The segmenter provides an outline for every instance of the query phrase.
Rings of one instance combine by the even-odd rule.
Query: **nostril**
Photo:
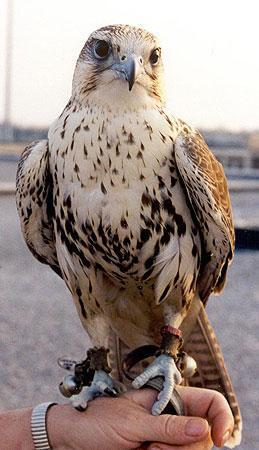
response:
[[[142,65],[143,62],[143,58],[141,56],[139,60]]]
[[[122,61],[126,60],[126,55],[123,55],[121,58]]]

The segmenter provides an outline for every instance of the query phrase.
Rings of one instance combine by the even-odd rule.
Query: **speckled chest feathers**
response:
[[[57,253],[65,280],[74,296],[78,297],[79,312],[82,319],[103,313],[107,316],[120,315],[120,309],[127,309],[129,315],[133,312],[134,322],[138,322],[137,313],[143,309],[147,318],[147,327],[162,314],[157,306],[167,299],[178,309],[188,304],[195,290],[200,262],[200,238],[190,214],[176,168],[174,153],[174,140],[184,126],[181,121],[170,119],[164,111],[159,109],[143,109],[116,115],[102,108],[73,109],[69,106],[52,128],[49,135],[50,153],[50,167],[54,183],[55,227]]]

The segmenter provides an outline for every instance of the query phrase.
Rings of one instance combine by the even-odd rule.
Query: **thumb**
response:
[[[145,416],[142,420],[138,421],[136,425],[138,429],[139,438],[141,442],[146,441],[158,442],[176,445],[187,445],[202,440],[208,435],[210,430],[208,422],[204,419],[196,417],[176,416],[166,414],[158,416],[151,416],[150,410],[159,393],[151,389],[142,389],[144,390],[130,391],[123,395],[149,411],[142,411]]]
[[[144,432],[144,440],[153,441],[157,441],[173,445],[187,445],[201,440],[208,436],[210,431],[209,424],[205,419],[193,417],[166,415],[156,416],[148,415]]]

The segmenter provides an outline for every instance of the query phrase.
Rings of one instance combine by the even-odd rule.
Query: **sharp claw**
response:
[[[107,387],[108,388],[104,389],[104,393],[112,397],[117,397],[118,394],[115,389],[111,389]]]
[[[160,400],[162,393],[162,391],[160,391],[157,397],[157,400]]]
[[[170,395],[169,397],[160,399],[153,404],[152,411],[152,415],[157,415],[161,414],[166,407],[170,399]]]
[[[86,399],[85,399],[81,396],[75,396],[71,398],[71,400],[73,407],[79,411],[85,411],[87,408],[87,403]]]
[[[164,408],[165,407],[161,407],[160,402],[155,402],[152,408],[152,415],[160,415]]]
[[[75,409],[79,411],[79,412],[83,412],[88,408],[86,407],[88,406],[84,407],[81,405],[77,405],[79,406],[75,406]]]
[[[119,391],[115,388],[113,389],[112,390],[112,391],[116,397],[119,393]]]

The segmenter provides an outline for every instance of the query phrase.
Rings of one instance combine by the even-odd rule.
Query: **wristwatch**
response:
[[[38,405],[33,409],[31,417],[31,431],[35,450],[51,450],[51,449],[48,437],[46,423],[46,419],[47,413],[51,406],[58,404],[51,402],[46,402]]]

